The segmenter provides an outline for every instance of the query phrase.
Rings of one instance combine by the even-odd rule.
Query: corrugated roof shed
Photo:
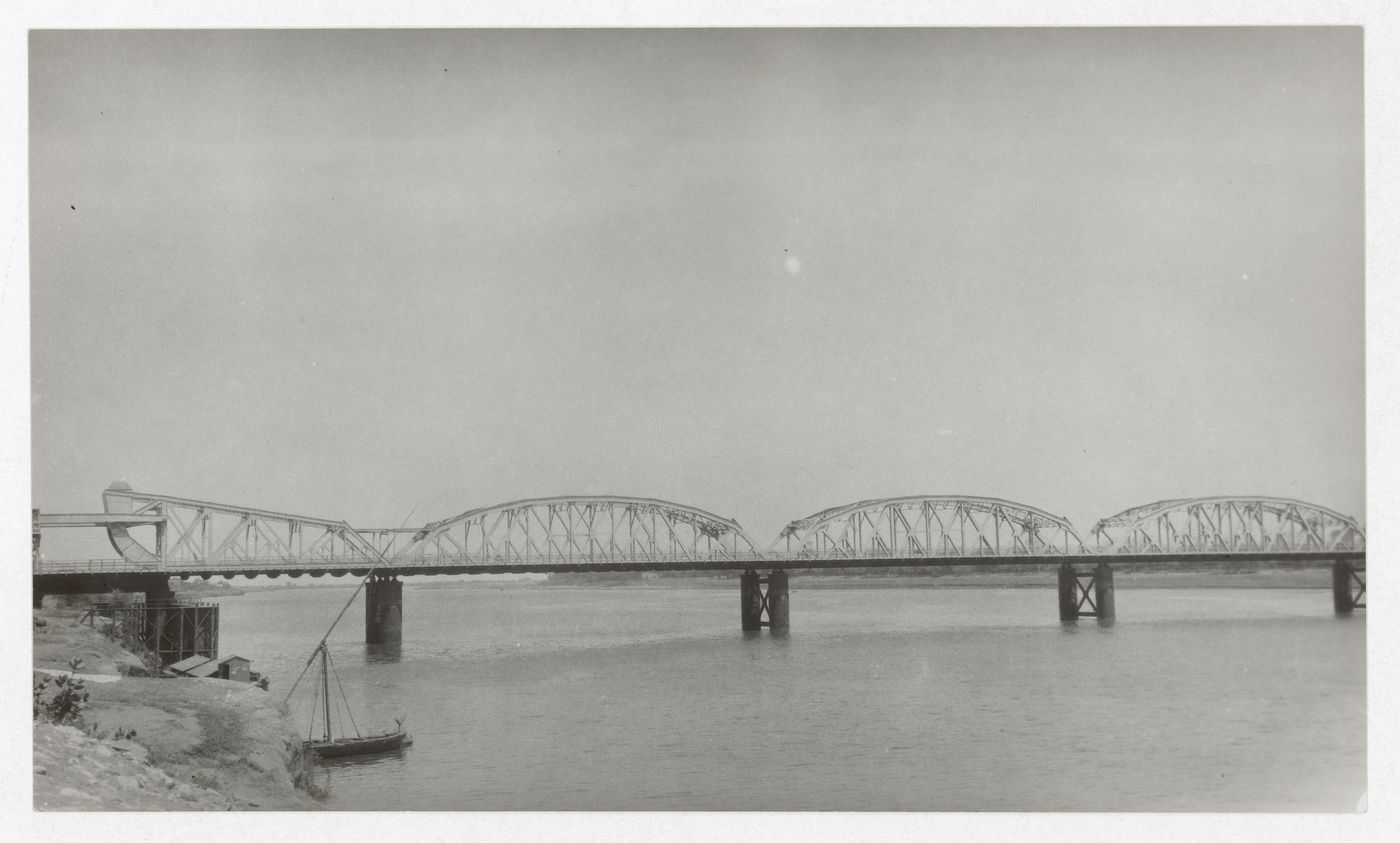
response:
[[[195,655],[171,664],[166,667],[171,670],[180,673],[188,673],[192,670],[206,664],[214,664],[213,660],[207,656]]]

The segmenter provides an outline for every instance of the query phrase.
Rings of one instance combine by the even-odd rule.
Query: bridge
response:
[[[134,490],[117,482],[103,492],[103,514],[35,514],[34,600],[49,594],[116,590],[145,592],[148,601],[170,599],[169,577],[366,577],[366,639],[372,643],[398,639],[402,621],[402,577],[442,574],[531,573],[602,571],[733,571],[739,574],[742,628],[789,628],[788,571],[823,568],[1052,566],[1058,569],[1060,618],[1114,620],[1113,564],[1332,562],[1334,605],[1339,614],[1365,607],[1365,535],[1356,519],[1317,505],[1280,497],[1216,497],[1164,500],[1127,509],[1097,522],[1086,541],[1068,520],[1035,507],[996,498],[967,496],[912,496],[865,500],[827,509],[789,523],[770,544],[760,545],[735,521],[698,508],[651,498],[612,496],[555,497],[519,500],[474,509],[415,528],[354,528],[342,520],[310,517]],[[38,553],[41,530],[68,527],[105,528],[119,559],[41,562]],[[144,544],[132,532],[144,529],[152,533]]]

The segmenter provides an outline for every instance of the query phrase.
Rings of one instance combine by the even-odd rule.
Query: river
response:
[[[1355,811],[1366,790],[1365,612],[1337,618],[1323,589],[1134,589],[1120,576],[1116,624],[1106,628],[1089,619],[1061,625],[1050,577],[1045,588],[811,588],[794,581],[789,634],[740,632],[738,584],[624,588],[497,585],[414,579],[405,582],[403,643],[399,648],[367,647],[363,641],[363,598],[358,598],[330,639],[334,665],[361,731],[378,733],[404,714],[415,745],[373,760],[327,764],[315,776],[338,810]],[[220,654],[246,656],[284,696],[319,637],[351,593],[345,588],[260,589],[222,599]],[[304,725],[310,701],[299,692],[292,700]]]

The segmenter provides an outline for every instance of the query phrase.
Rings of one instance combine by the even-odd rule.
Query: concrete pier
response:
[[[773,631],[785,631],[789,629],[789,601],[788,574],[783,570],[774,570],[769,574],[766,600],[769,618],[769,628]]]
[[[762,618],[764,603],[758,572],[750,570],[740,575],[741,607],[741,626],[744,631],[757,631],[763,627]]]
[[[788,576],[785,570],[778,569],[772,571],[765,577],[753,570],[746,571],[740,577],[741,609],[741,628],[745,631],[755,631],[765,628],[776,631],[785,631],[789,629],[789,609]]]
[[[367,644],[399,643],[402,639],[402,583],[397,577],[375,575],[366,583],[365,606],[365,640]]]
[[[1070,621],[1077,620],[1079,616],[1078,608],[1079,594],[1077,573],[1069,563],[1062,563],[1058,570],[1058,591],[1059,613],[1061,621]]]
[[[1101,623],[1110,623],[1116,618],[1113,577],[1113,571],[1106,562],[1100,562],[1094,572],[1094,581],[1096,616]]]
[[[1348,560],[1336,560],[1333,564],[1333,589],[1334,609],[1337,614],[1350,614],[1354,609],[1365,608],[1364,598],[1365,588],[1364,576],[1365,567],[1357,568]]]
[[[1092,572],[1080,573],[1069,563],[1062,563],[1058,570],[1058,602],[1061,621],[1072,621],[1084,617],[1093,617],[1106,624],[1113,622],[1116,616],[1114,593],[1113,572],[1107,562],[1100,562]]]

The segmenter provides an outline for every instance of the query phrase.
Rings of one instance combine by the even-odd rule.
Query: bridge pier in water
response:
[[[1355,609],[1365,609],[1364,599],[1366,589],[1364,565],[1356,568],[1349,560],[1336,560],[1333,564],[1333,587],[1334,609],[1337,614],[1349,614]]]
[[[766,627],[773,631],[785,631],[789,629],[789,604],[788,575],[784,569],[771,570],[765,578],[754,570],[745,571],[740,577],[741,605],[741,626],[744,631],[756,631]]]
[[[1106,562],[1100,562],[1093,571],[1080,573],[1067,561],[1059,567],[1058,578],[1059,611],[1061,621],[1070,621],[1085,617],[1095,617],[1102,623],[1111,623],[1116,617],[1114,594],[1113,571]]]
[[[402,638],[402,581],[394,576],[373,575],[365,585],[365,640],[367,644],[398,643]]]

